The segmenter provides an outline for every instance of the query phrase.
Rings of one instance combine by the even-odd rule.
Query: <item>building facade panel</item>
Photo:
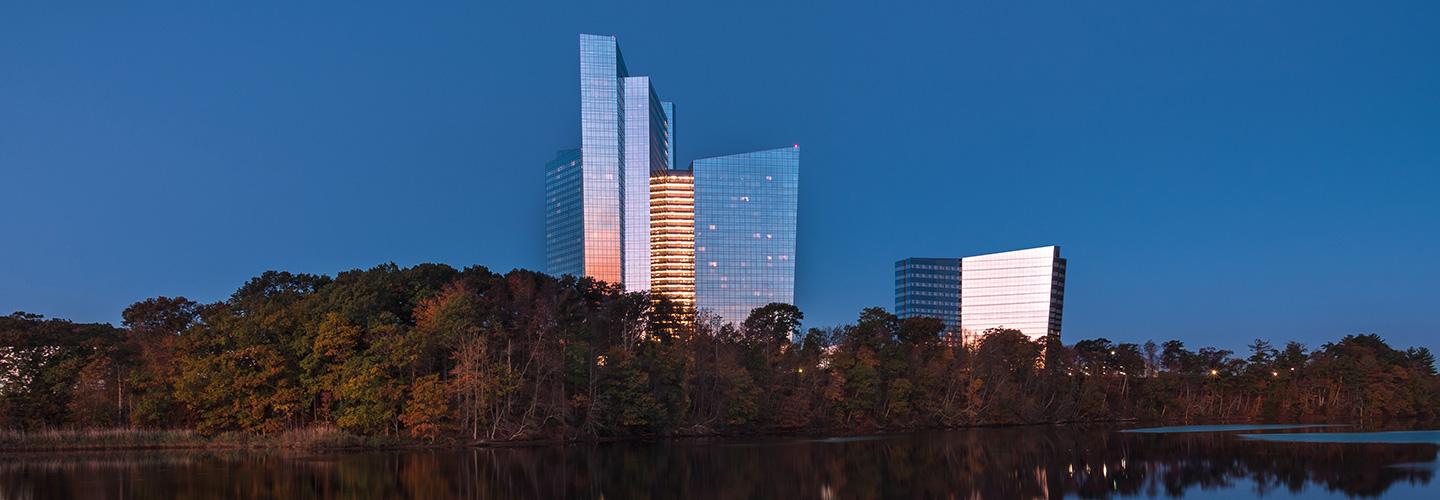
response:
[[[623,230],[621,178],[622,157],[624,153],[621,80],[626,74],[623,61],[614,37],[582,34],[580,38],[581,108],[581,125],[583,177],[582,190],[584,254],[582,266],[585,275],[616,284],[622,281]]]
[[[669,169],[668,115],[655,93],[649,77],[643,76],[621,77],[624,151],[622,166],[624,180],[622,185],[624,241],[623,250],[623,283],[626,291],[645,291],[650,289],[651,269],[650,179],[652,175],[664,175]]]
[[[962,330],[976,335],[990,328],[1006,328],[1018,330],[1033,338],[1060,334],[1060,311],[1063,306],[1064,260],[1059,257],[1059,247],[1052,246],[962,258],[961,264],[962,271],[960,313]]]
[[[895,262],[895,314],[902,319],[922,316],[939,318],[945,323],[947,333],[958,333],[960,329],[959,307],[960,297],[960,259],[910,258]]]
[[[665,149],[667,157],[666,165],[670,168],[675,169],[680,168],[676,162],[675,157],[675,106],[673,102],[661,102],[661,108],[665,117],[666,132],[664,137],[665,141]]]
[[[771,303],[794,303],[796,228],[798,197],[799,148],[786,148],[696,160],[692,165],[695,187],[695,220],[696,300],[698,309],[708,309],[726,321],[741,323],[754,308]]]
[[[579,149],[557,151],[557,157],[546,164],[546,272],[555,276],[567,275],[584,276],[583,260],[584,254],[582,191],[582,172],[581,153]]]
[[[626,291],[641,291],[649,289],[650,231],[649,211],[650,150],[651,142],[649,111],[649,98],[651,90],[648,76],[621,78],[623,138],[624,150],[622,165],[623,181],[620,188],[623,202],[623,284]],[[642,185],[645,196],[640,196]]]

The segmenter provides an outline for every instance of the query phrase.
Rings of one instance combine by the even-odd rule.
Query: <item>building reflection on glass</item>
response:
[[[568,167],[580,170],[578,196],[558,190],[569,183],[557,183],[556,191],[550,190],[547,178],[547,211],[564,212],[557,222],[564,224],[578,219],[580,231],[577,239],[566,227],[555,226],[547,215],[547,273],[583,275],[622,285],[629,291],[649,290],[650,273],[650,173],[667,171],[673,158],[672,124],[673,104],[660,102],[648,76],[631,76],[614,36],[581,34],[580,43],[581,147],[578,151],[579,160]]]
[[[695,242],[697,308],[711,310],[726,321],[742,322],[753,309],[771,303],[794,303],[796,220],[798,198],[799,146],[771,150],[701,159],[692,163],[695,180]]]

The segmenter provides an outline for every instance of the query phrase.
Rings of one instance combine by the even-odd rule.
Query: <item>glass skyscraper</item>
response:
[[[649,77],[630,75],[614,36],[580,34],[581,148],[560,151],[546,166],[547,273],[587,276],[622,285],[626,291],[654,291],[700,309],[710,309],[727,321],[742,322],[752,309],[773,302],[793,303],[799,150],[795,147],[695,160],[688,170],[675,168],[675,104],[659,100]]]
[[[695,247],[697,308],[711,310],[727,321],[742,322],[753,309],[773,302],[794,303],[796,228],[798,193],[799,148],[795,147],[701,159],[692,162],[695,190]]]
[[[622,283],[627,291],[649,290],[650,278],[649,179],[651,172],[665,172],[673,155],[669,134],[674,129],[669,117],[674,105],[660,102],[647,76],[630,76],[614,36],[581,34],[580,38],[581,146],[581,261],[578,269],[569,268],[570,274],[591,276],[608,282]],[[560,270],[547,268],[553,275]]]
[[[907,259],[896,262],[896,315],[900,317],[931,316],[943,319],[951,333],[960,332],[970,339],[988,329],[1001,327],[1018,330],[1036,339],[1060,334],[1065,280],[1066,260],[1059,257],[1059,246],[1044,247],[953,259]]]

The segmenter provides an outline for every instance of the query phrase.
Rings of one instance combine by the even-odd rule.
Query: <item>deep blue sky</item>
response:
[[[543,268],[543,164],[557,149],[579,147],[577,33],[616,34],[632,74],[651,76],[661,98],[677,102],[679,160],[801,144],[802,158],[797,301],[811,327],[850,322],[864,306],[893,306],[893,261],[910,256],[954,257],[1055,244],[1070,261],[1063,336],[1067,342],[1102,336],[1118,341],[1179,340],[1241,351],[1251,338],[1319,344],[1352,333],[1378,333],[1399,346],[1440,344],[1440,2],[1060,2],[984,5],[811,2],[789,6],[731,1],[704,5],[517,2],[474,3],[189,2],[141,7],[61,2],[7,2],[0,11],[0,314],[21,310],[82,321],[116,322],[127,304],[161,294],[216,302],[267,268],[326,274],[388,262]]]

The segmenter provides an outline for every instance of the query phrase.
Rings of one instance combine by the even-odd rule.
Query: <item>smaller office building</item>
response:
[[[954,259],[909,258],[896,262],[896,296],[895,314],[901,318],[920,316],[938,317],[945,322],[948,334],[969,340],[991,328],[1005,328],[1018,330],[1034,339],[1060,334],[1063,306],[1066,260],[1059,257],[1058,245]]]
[[[956,333],[960,331],[960,259],[910,258],[896,262],[896,279],[895,314],[901,318],[925,316],[938,318],[945,322],[947,332]]]

